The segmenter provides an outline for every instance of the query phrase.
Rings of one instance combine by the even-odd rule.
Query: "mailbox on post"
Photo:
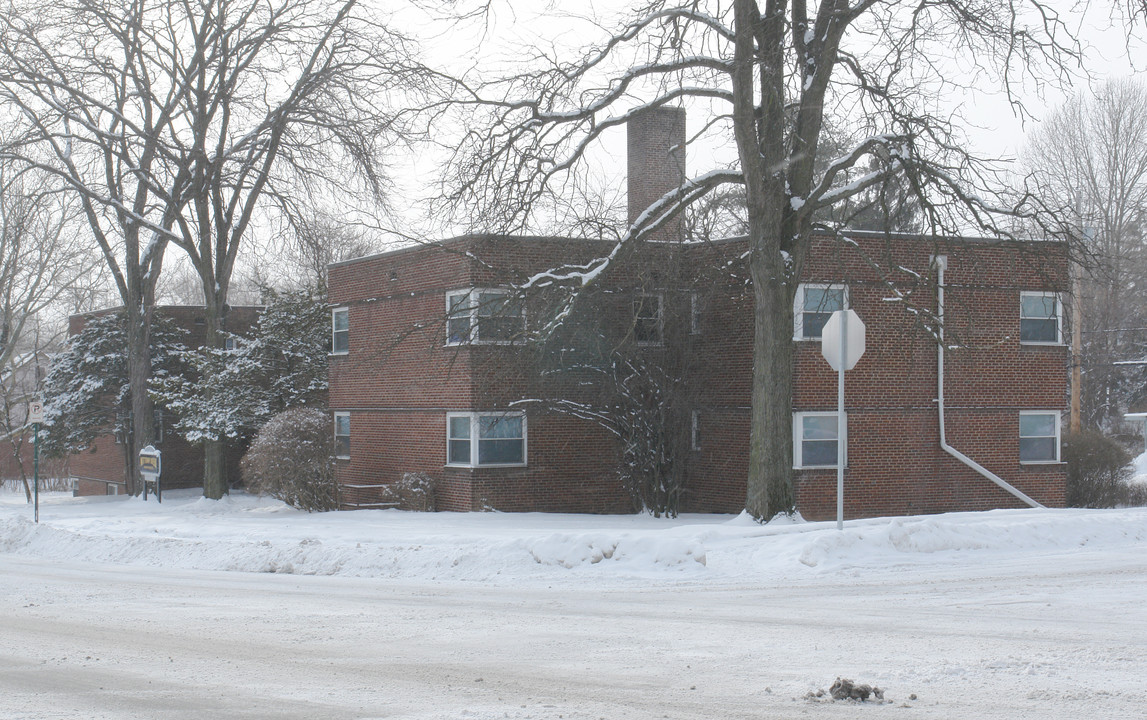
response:
[[[149,485],[154,485],[157,501],[162,503],[162,496],[160,479],[161,467],[161,451],[149,445],[139,451],[138,466],[144,483],[143,492],[143,499],[147,501]]]

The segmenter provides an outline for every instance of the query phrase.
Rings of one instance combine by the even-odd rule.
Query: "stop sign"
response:
[[[866,328],[859,316],[852,309],[833,311],[823,328],[821,352],[833,370],[841,371],[841,351],[843,346],[843,370],[852,370],[865,351],[865,342]]]

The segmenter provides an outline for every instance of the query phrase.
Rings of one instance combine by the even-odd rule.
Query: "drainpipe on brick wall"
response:
[[[944,296],[945,289],[944,274],[947,264],[947,256],[940,255],[933,258],[937,269],[937,314],[939,335],[938,352],[938,389],[939,439],[941,448],[946,452],[1011,494],[1032,507],[1045,507],[1015,487],[964,454],[949,445],[946,440],[944,386],[944,366],[946,347],[945,337]]]

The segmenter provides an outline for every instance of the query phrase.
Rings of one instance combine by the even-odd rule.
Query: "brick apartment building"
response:
[[[73,482],[73,493],[78,496],[123,494],[126,490],[126,468],[123,443],[110,432],[96,438],[85,451],[71,455],[68,459],[69,474]],[[162,482],[164,490],[201,487],[203,474],[203,452],[201,447],[189,444],[172,430],[178,418],[158,407],[156,411],[156,439],[153,445],[162,452]],[[156,315],[170,320],[178,328],[186,332],[183,342],[189,348],[203,345],[206,327],[203,308],[192,306],[161,306],[156,308]],[[249,335],[257,320],[260,307],[232,307],[226,319],[226,331],[242,336]],[[116,312],[115,308],[94,313],[74,315],[69,318],[69,335],[75,335],[82,330],[89,317]],[[243,448],[230,448],[225,459],[228,477],[237,480],[239,476],[238,465]]]
[[[578,300],[563,324],[549,325],[561,301],[555,293],[521,296],[512,289],[536,273],[600,257],[614,247],[610,241],[472,235],[334,264],[329,268],[332,332],[330,395],[344,508],[382,505],[385,487],[414,472],[434,478],[440,510],[631,512],[635,503],[617,478],[626,457],[622,440],[600,419],[610,357],[671,381],[671,424],[682,435],[674,466],[683,478],[679,507],[684,512],[739,512],[744,506],[748,461],[753,322],[743,237],[705,243],[672,242],[673,229],[618,262],[617,269]],[[962,238],[941,239],[857,232],[846,243],[818,237],[801,277],[794,309],[794,461],[797,507],[807,519],[832,517],[836,501],[836,376],[820,354],[820,330],[832,309],[853,308],[868,326],[867,353],[846,377],[845,514],[854,517],[1024,506],[1004,485],[1045,505],[1063,505],[1067,473],[1060,459],[1060,428],[1068,397],[1063,294],[1069,290],[1065,247],[1056,243],[1012,243]],[[680,181],[684,167],[670,149],[684,146],[684,115],[670,110],[629,131],[631,216]],[[520,341],[537,332],[550,333],[546,343]],[[942,295],[944,340],[937,339]]]

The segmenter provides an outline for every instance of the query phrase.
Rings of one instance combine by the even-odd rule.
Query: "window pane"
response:
[[[452,439],[468,439],[470,436],[470,418],[467,416],[458,416],[449,418],[449,429],[448,436]]]
[[[1020,460],[1025,462],[1056,461],[1056,440],[1053,436],[1049,438],[1021,438],[1019,449]]]
[[[489,439],[522,438],[522,416],[498,416],[488,415],[479,417],[479,439]]]
[[[480,439],[479,444],[479,464],[519,464],[523,462],[524,454],[524,446],[523,439],[514,439],[494,440]]]
[[[1059,342],[1057,319],[1021,319],[1020,328],[1020,342]]]
[[[1055,417],[1051,414],[1023,414],[1019,416],[1019,433],[1021,437],[1054,437],[1055,433]]]
[[[447,321],[447,343],[454,344],[468,342],[470,338],[470,320],[469,316],[458,318],[452,318]]]
[[[350,457],[350,436],[338,436],[335,438],[336,454],[339,457]]]
[[[1021,318],[1056,318],[1056,299],[1054,295],[1029,294],[1021,295]]]
[[[347,352],[349,346],[348,337],[348,311],[343,309],[333,311],[332,316],[332,352],[338,353]]]
[[[634,338],[639,343],[658,343],[662,342],[661,329],[661,298],[657,296],[640,296],[635,302]]]
[[[802,333],[804,338],[820,338],[823,334],[823,328],[831,316],[831,313],[819,313],[807,312],[803,314],[802,325]]]
[[[834,311],[843,309],[843,303],[844,293],[843,288],[826,288],[804,287],[804,310],[813,312],[830,314]]]
[[[828,416],[819,416],[806,416],[802,418],[802,439],[807,440],[833,440],[837,439],[838,423],[836,415]]]
[[[454,464],[462,464],[469,465],[471,461],[470,454],[470,440],[450,440],[448,443],[448,462]]]
[[[468,313],[470,306],[469,300],[470,296],[470,292],[462,292],[449,295],[447,299],[449,313],[453,315],[464,313]]]
[[[478,301],[477,312],[479,316],[494,316],[504,314],[507,304],[507,298],[505,293],[499,292],[481,292],[478,296]]]
[[[828,465],[835,466],[837,462],[837,440],[805,440],[802,444],[802,466],[821,466]]]

